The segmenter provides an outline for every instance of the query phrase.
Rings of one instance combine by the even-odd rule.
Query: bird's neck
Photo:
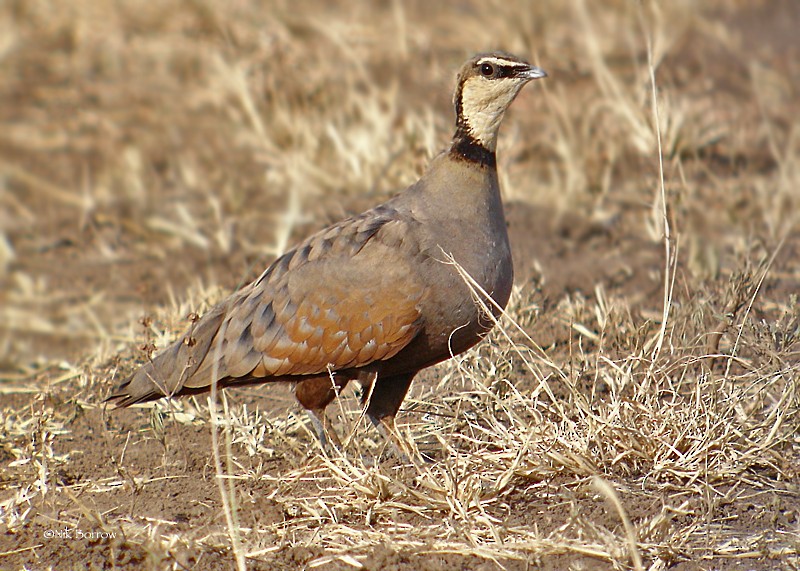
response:
[[[483,167],[496,168],[496,157],[494,149],[489,149],[471,134],[467,126],[459,122],[449,152],[455,157],[477,165]]]
[[[429,167],[416,186],[415,193],[423,193],[427,212],[434,213],[437,219],[445,218],[477,220],[483,221],[496,216],[498,211],[502,219],[502,208],[497,171],[495,164],[494,154],[462,140],[454,140],[451,148],[434,158]]]

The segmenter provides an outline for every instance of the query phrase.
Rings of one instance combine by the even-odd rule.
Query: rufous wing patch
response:
[[[268,268],[257,282],[246,287],[232,301],[221,329],[225,344],[217,367],[230,378],[249,377],[264,378],[322,374],[332,371],[363,367],[396,354],[414,338],[420,327],[419,305],[426,291],[415,279],[409,260],[398,251],[398,244],[405,232],[398,221],[382,218],[366,219],[362,217],[337,226],[311,238]],[[191,379],[198,386],[209,384],[214,352],[213,344],[202,369],[209,379]],[[381,230],[386,227],[386,243],[381,243]]]

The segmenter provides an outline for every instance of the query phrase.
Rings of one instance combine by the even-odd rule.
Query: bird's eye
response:
[[[494,75],[495,71],[495,70],[494,66],[488,63],[485,63],[480,66],[480,71],[483,76],[488,77]]]

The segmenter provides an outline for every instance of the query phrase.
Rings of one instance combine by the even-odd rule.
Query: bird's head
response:
[[[525,84],[534,79],[546,77],[546,72],[512,55],[501,52],[493,52],[475,56],[465,63],[459,74],[454,99],[457,124],[457,137],[468,137],[481,146],[490,151],[495,151],[497,132],[505,111]]]

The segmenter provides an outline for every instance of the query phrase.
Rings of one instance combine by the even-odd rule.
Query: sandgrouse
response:
[[[168,396],[183,396],[208,391],[215,380],[220,387],[279,381],[296,382],[295,396],[310,415],[321,443],[339,442],[328,426],[325,408],[351,379],[362,383],[366,414],[383,433],[394,436],[394,418],[417,372],[470,348],[483,338],[493,324],[474,301],[471,290],[452,262],[457,262],[501,308],[506,306],[512,286],[513,269],[496,168],[496,137],[505,112],[526,82],[547,76],[545,72],[508,53],[479,54],[466,62],[459,73],[454,98],[457,125],[450,148],[435,157],[420,180],[387,202],[317,232],[273,262],[257,279],[218,304],[193,324],[188,332],[121,383],[106,400],[123,407]]]

